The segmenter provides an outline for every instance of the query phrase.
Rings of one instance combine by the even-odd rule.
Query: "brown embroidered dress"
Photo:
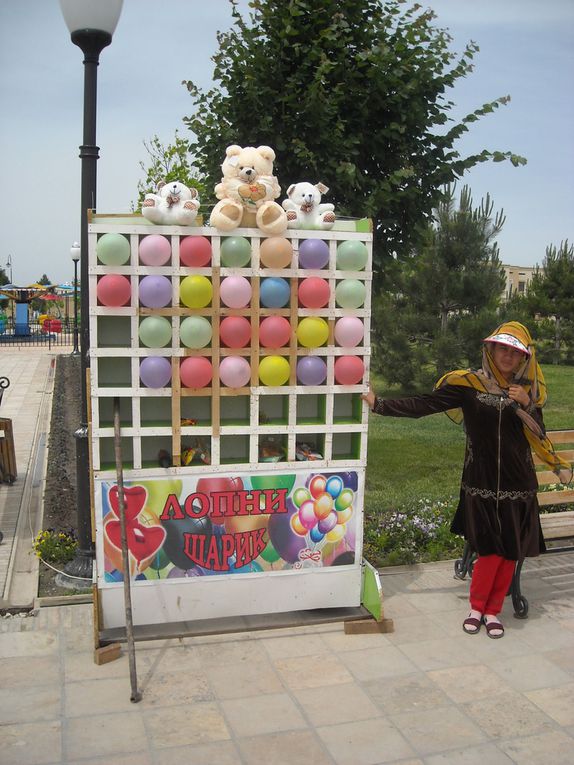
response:
[[[417,418],[457,408],[462,408],[467,439],[459,502],[450,530],[464,537],[479,555],[497,554],[511,561],[537,555],[545,549],[540,523],[537,496],[537,481],[529,444],[525,436],[522,422],[515,412],[516,404],[507,397],[454,385],[445,385],[431,393],[396,399],[376,399],[373,412],[386,416]],[[530,413],[543,427],[541,409],[533,407]]]

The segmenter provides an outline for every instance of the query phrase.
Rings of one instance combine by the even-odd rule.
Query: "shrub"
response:
[[[33,548],[37,557],[49,563],[57,563],[64,564],[70,561],[74,558],[78,545],[72,530],[68,533],[51,529],[40,531],[33,541]]]

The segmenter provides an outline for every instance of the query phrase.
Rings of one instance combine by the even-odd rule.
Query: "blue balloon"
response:
[[[260,302],[262,306],[269,308],[281,308],[289,304],[291,291],[288,281],[279,277],[270,277],[261,280],[260,287]]]
[[[330,494],[334,500],[340,494],[344,486],[343,480],[340,476],[336,475],[329,478],[326,483],[326,492]]]
[[[318,543],[319,542],[324,538],[324,534],[318,529],[318,525],[310,531],[310,538],[314,543]]]

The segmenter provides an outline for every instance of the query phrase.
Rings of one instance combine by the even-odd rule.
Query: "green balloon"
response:
[[[221,262],[223,266],[232,268],[239,267],[243,267],[249,264],[251,259],[251,246],[249,241],[243,237],[229,237],[224,239],[221,245]]]
[[[338,512],[344,510],[352,504],[354,497],[354,491],[348,488],[344,488],[335,500],[335,508]]]
[[[311,495],[308,489],[304,487],[298,487],[293,494],[292,498],[294,505],[298,508],[306,501],[311,500]]]
[[[264,550],[260,554],[261,558],[270,563],[273,563],[280,558],[279,552],[278,554],[270,540]]]
[[[349,240],[339,243],[337,250],[336,267],[340,270],[363,270],[367,264],[368,256],[368,251],[366,246],[363,242],[356,240]]]
[[[181,322],[180,329],[180,337],[181,341],[186,347],[194,349],[200,349],[210,344],[212,336],[212,327],[209,321],[205,317],[199,316],[191,316],[186,318]]]
[[[130,258],[130,242],[125,236],[115,233],[106,233],[99,238],[96,245],[96,252],[98,260],[103,264],[109,266],[121,266],[128,262]]]
[[[285,489],[289,492],[293,486],[296,478],[294,474],[277,474],[279,475],[256,476],[251,476],[251,484],[254,489]]]
[[[157,348],[165,347],[171,341],[172,333],[172,328],[171,323],[167,318],[158,316],[150,316],[143,319],[139,326],[139,336],[141,341],[146,347]]]
[[[346,279],[338,283],[335,292],[335,297],[337,305],[343,308],[351,309],[355,309],[360,307],[364,304],[366,296],[366,289],[364,283],[355,279]]]

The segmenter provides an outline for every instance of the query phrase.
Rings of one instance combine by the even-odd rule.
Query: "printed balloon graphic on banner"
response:
[[[317,544],[325,540],[329,542],[336,542],[342,539],[346,533],[346,524],[352,516],[352,509],[351,504],[354,498],[354,493],[350,488],[345,488],[341,477],[337,475],[327,476],[320,474],[316,474],[309,477],[306,487],[297,489],[293,496],[293,506],[298,510],[290,518],[291,530],[299,537],[308,537],[310,542]]]

